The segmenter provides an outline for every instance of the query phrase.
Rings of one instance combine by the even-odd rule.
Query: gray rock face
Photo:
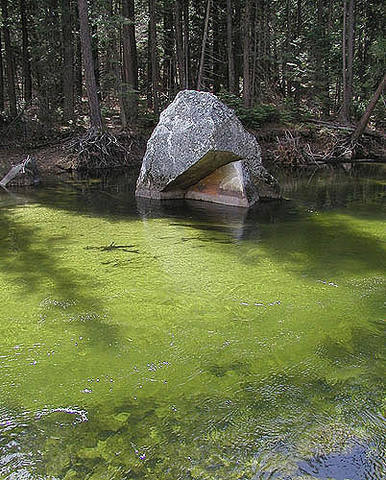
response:
[[[209,93],[185,90],[179,93],[171,105],[160,115],[160,120],[149,141],[139,177],[137,181],[136,195],[155,199],[187,198],[241,206],[250,206],[261,197],[280,198],[278,182],[266,170],[262,165],[260,148],[255,137],[245,130],[233,111],[225,105],[216,97]]]

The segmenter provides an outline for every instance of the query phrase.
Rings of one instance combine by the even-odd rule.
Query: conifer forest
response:
[[[380,0],[238,0],[42,0],[1,0],[0,19],[0,127],[9,134],[24,136],[33,122],[32,130],[64,126],[91,124],[97,127],[114,120],[116,126],[126,128],[154,124],[159,114],[182,88],[213,92],[233,107],[249,127],[258,127],[268,122],[295,122],[302,118],[337,119],[343,124],[353,123],[361,117],[384,75],[386,45],[385,36],[385,4]],[[384,103],[383,98],[372,113],[372,121],[379,125],[383,123]]]

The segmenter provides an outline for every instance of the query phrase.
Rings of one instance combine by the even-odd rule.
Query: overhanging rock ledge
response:
[[[255,137],[245,130],[235,113],[211,93],[186,90],[179,93],[171,104],[162,113],[158,124],[148,142],[136,188],[136,196],[160,199],[185,198],[246,207],[250,206],[260,198],[280,198],[279,183],[262,165],[261,150]]]

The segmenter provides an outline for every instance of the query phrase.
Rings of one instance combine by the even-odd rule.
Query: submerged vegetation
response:
[[[357,166],[348,174],[326,171],[310,177],[286,174],[281,180],[288,202],[266,204],[247,211],[193,203],[160,205],[144,200],[135,201],[126,179],[103,186],[96,180],[48,186],[14,199],[15,204],[0,209],[0,251],[3,262],[0,277],[1,315],[0,477],[9,480],[16,475],[36,480],[95,480],[112,479],[251,480],[270,477],[285,480],[382,478],[382,455],[384,450],[383,411],[382,327],[384,282],[382,264],[383,257],[382,167]]]

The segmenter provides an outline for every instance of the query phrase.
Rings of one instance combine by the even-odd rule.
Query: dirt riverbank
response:
[[[308,158],[327,154],[329,150],[338,139],[343,137],[349,132],[336,126],[310,123],[293,126],[269,125],[253,132],[257,137],[262,149],[263,161],[274,163],[288,167],[298,166]],[[17,144],[11,141],[4,145],[0,145],[0,175],[4,175],[12,166],[21,162],[30,154],[36,159],[39,170],[42,175],[51,175],[60,174],[71,164],[71,157],[67,148],[68,140],[53,139],[52,143],[47,145]],[[381,132],[368,132],[361,140],[357,157],[386,161],[386,136]],[[121,133],[119,139],[127,148],[129,152],[127,162],[128,167],[138,167],[142,161],[150,131],[136,136],[134,140]]]

